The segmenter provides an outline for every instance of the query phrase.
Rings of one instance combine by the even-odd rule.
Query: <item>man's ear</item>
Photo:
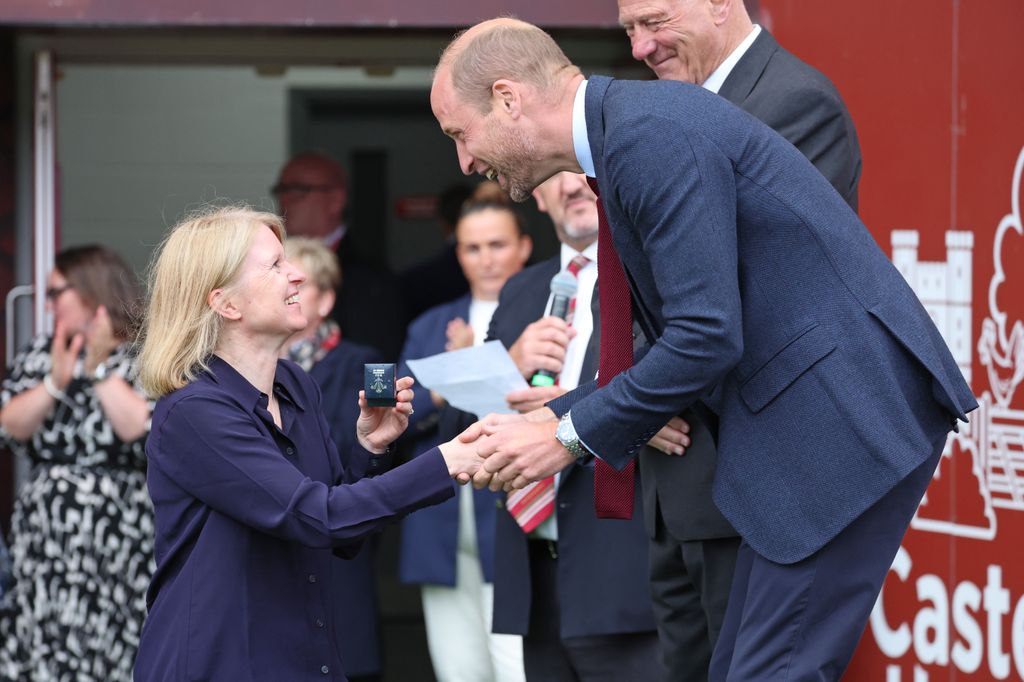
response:
[[[733,0],[709,0],[709,8],[713,21],[716,26],[722,25],[728,18],[732,10],[732,4]]]
[[[208,295],[207,300],[208,305],[219,315],[227,320],[237,320],[241,318],[241,312],[230,297],[223,288],[213,289]]]
[[[544,213],[548,213],[548,208],[546,203],[544,200],[542,193],[539,186],[532,191],[532,195],[537,205],[539,211]]]
[[[519,117],[522,112],[522,108],[521,89],[519,84],[513,81],[506,79],[498,79],[492,86],[492,98],[500,110],[509,115],[514,119]]]

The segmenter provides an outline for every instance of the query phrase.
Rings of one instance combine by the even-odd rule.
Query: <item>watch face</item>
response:
[[[577,440],[576,435],[571,423],[567,418],[563,417],[560,421],[556,429],[556,438],[564,444],[568,444],[573,441]]]

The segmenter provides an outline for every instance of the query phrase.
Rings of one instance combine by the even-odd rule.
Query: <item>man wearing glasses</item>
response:
[[[337,254],[342,273],[342,283],[337,293],[337,300],[332,316],[338,323],[345,338],[374,347],[387,358],[397,359],[404,341],[405,327],[404,304],[397,281],[387,269],[364,261],[353,247],[350,231],[342,219],[348,199],[348,177],[340,164],[328,156],[317,153],[302,153],[291,158],[282,169],[272,191],[289,234],[320,240]],[[364,226],[372,229],[379,226]]]

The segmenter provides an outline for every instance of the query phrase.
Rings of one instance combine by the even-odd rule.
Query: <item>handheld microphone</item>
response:
[[[576,295],[578,287],[577,278],[568,272],[562,270],[551,279],[550,290],[553,296],[550,315],[566,320],[568,316],[570,302]],[[541,368],[532,377],[529,383],[533,386],[554,386],[556,373]]]

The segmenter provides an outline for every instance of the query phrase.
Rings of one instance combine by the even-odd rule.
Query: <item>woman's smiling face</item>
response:
[[[239,312],[240,330],[251,336],[268,335],[282,340],[305,328],[307,321],[300,304],[299,294],[300,286],[305,280],[304,273],[285,258],[283,245],[271,229],[263,224],[257,232],[242,267],[238,282],[230,296]]]

